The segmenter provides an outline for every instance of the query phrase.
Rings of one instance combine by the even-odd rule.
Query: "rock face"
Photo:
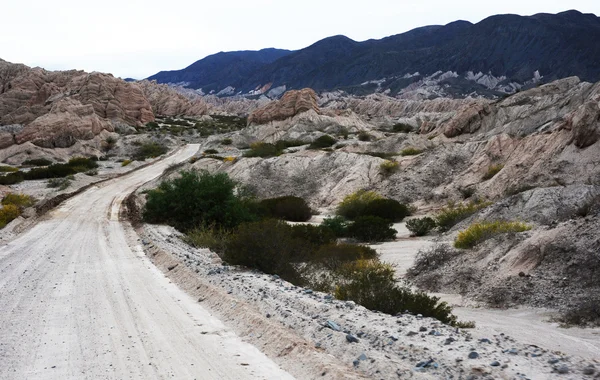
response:
[[[270,103],[265,106],[254,111],[248,118],[248,124],[266,124],[273,121],[278,121],[287,119],[304,112],[312,110],[319,115],[321,112],[317,100],[317,96],[313,89],[306,88],[301,90],[294,90],[286,92],[281,99]]]
[[[0,60],[0,125],[21,125],[22,131],[17,128],[10,131],[5,128],[0,134],[0,146],[6,147],[14,143],[21,144],[28,141],[43,147],[66,147],[74,144],[75,140],[92,138],[104,130],[111,131],[121,125],[129,125],[138,126],[155,119],[150,104],[138,86],[106,74],[77,71],[47,71],[40,68],[33,68]]]
[[[157,84],[156,82],[144,80],[137,83],[150,103],[153,111],[155,115],[168,116],[184,115],[193,116],[200,116],[206,114],[209,108],[206,102],[198,95],[194,95],[190,94],[186,96],[172,88],[166,85]]]

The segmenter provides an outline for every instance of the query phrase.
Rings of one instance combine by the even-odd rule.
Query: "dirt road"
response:
[[[10,243],[0,247],[0,379],[166,379],[289,379],[293,378],[252,345],[244,342],[192,299],[170,282],[142,255],[133,252],[127,244],[125,227],[118,220],[119,205],[126,195],[145,182],[157,177],[169,165],[187,159],[197,151],[198,145],[190,145],[169,158],[119,179],[107,182],[71,199],[49,214],[48,218]]]

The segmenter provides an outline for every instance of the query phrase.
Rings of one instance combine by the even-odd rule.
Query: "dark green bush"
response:
[[[397,231],[392,228],[392,223],[388,220],[379,217],[367,215],[359,217],[351,224],[348,227],[348,236],[364,242],[378,242],[392,240],[395,238]]]
[[[270,143],[259,142],[257,143],[251,144],[250,149],[243,153],[244,157],[259,157],[264,158],[273,157],[281,155],[283,148]]]
[[[490,202],[471,201],[471,202],[464,204],[456,204],[450,201],[447,206],[441,209],[435,217],[436,224],[441,231],[446,231],[453,227],[453,226],[491,204]]]
[[[297,222],[304,222],[309,220],[312,216],[312,212],[310,208],[307,204],[304,199],[293,196],[285,196],[261,200],[260,205],[264,211],[265,216],[273,218]]]
[[[0,165],[0,173],[10,173],[19,171],[19,169],[14,167],[8,166]]]
[[[332,243],[325,245],[323,245],[316,251],[311,259],[323,266],[327,270],[335,272],[339,270],[344,263],[359,260],[367,260],[376,259],[378,256],[377,252],[373,249],[369,247],[361,245],[342,243]]]
[[[413,127],[411,125],[403,123],[397,123],[392,127],[392,131],[398,133],[408,133],[413,131]]]
[[[336,210],[336,214],[345,218],[352,220],[360,216],[365,215],[364,211],[369,203],[377,199],[383,199],[380,195],[372,191],[360,190],[356,192],[345,197],[342,201],[338,206]]]
[[[181,171],[181,176],[172,180],[163,181],[156,189],[149,191],[146,205],[143,214],[145,220],[152,223],[165,223],[185,232],[195,227],[213,225],[218,228],[233,228],[241,223],[253,220],[255,216],[250,212],[247,200],[241,198],[235,195],[237,183],[229,178],[226,173],[211,174],[205,171],[200,172],[190,171]]]
[[[422,218],[417,218],[406,221],[406,225],[407,229],[411,232],[413,236],[424,236],[428,234],[432,229],[436,227],[436,223],[435,220],[429,217]]]
[[[45,167],[40,167],[34,168],[27,172],[22,173],[25,180],[35,180],[53,178],[60,178],[91,170],[97,168],[98,166],[97,162],[89,158],[79,157],[74,157],[65,164],[55,164]]]
[[[221,141],[222,146],[223,145],[231,145],[233,142],[231,138],[226,138]]]
[[[337,140],[331,136],[327,135],[322,135],[324,136],[321,136],[315,140],[310,144],[309,149],[317,149],[328,148],[332,146],[337,143]]]
[[[22,164],[22,165],[27,166],[48,166],[52,164],[52,161],[42,158],[40,159],[35,159],[25,160]]]
[[[383,198],[385,199],[374,199],[367,204],[362,215],[367,216],[374,216],[394,222],[401,222],[405,217],[410,215],[410,211],[408,207],[395,200]]]
[[[392,315],[408,311],[414,314],[421,314],[426,317],[435,318],[445,323],[452,324],[456,323],[456,318],[452,313],[452,308],[444,302],[439,303],[439,297],[433,297],[421,292],[413,292],[408,288],[398,286],[394,278],[395,272],[392,267],[374,260],[360,260],[346,264],[340,271],[343,279],[336,289],[336,298],[344,300],[351,300],[371,310],[375,310]]]
[[[282,278],[297,285],[303,285],[303,280],[293,263],[298,261],[307,256],[305,241],[292,235],[290,226],[284,222],[272,219],[251,223],[246,223],[239,226],[228,240],[223,257],[229,264],[242,265],[260,270],[265,273],[278,275]]]
[[[219,152],[215,149],[208,149],[204,151],[204,154],[218,154]]]
[[[321,246],[330,244],[336,241],[336,237],[330,229],[324,227],[307,224],[290,225],[290,232],[292,237],[302,240],[306,246],[306,256],[301,259],[303,260],[307,260],[311,258],[311,254]]]
[[[133,156],[134,160],[142,161],[148,158],[152,158],[160,156],[167,152],[167,148],[159,143],[153,142],[145,142],[140,145],[135,152]]]
[[[25,179],[22,172],[18,171],[19,172],[15,172],[9,173],[3,176],[0,176],[0,185],[10,185],[18,183],[24,181]]]
[[[365,131],[360,131],[358,135],[358,139],[361,141],[371,141],[373,138],[374,137]]]
[[[146,127],[150,128],[152,129],[159,128],[159,124],[157,122],[153,121],[146,123]]]
[[[335,216],[330,218],[325,218],[321,224],[321,226],[325,228],[330,229],[335,236],[339,238],[347,236],[347,232],[348,222],[343,217],[339,216]]]

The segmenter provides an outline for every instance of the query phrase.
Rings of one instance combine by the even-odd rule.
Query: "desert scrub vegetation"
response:
[[[200,226],[213,225],[218,228],[233,228],[243,222],[247,222],[256,219],[250,209],[248,199],[237,194],[241,193],[239,184],[228,177],[226,173],[211,174],[206,171],[181,171],[179,177],[161,182],[157,189],[150,190],[147,194],[147,200],[143,214],[144,220],[153,223],[163,223],[168,224],[182,231],[186,231]]]
[[[406,225],[407,229],[411,232],[411,236],[423,236],[427,235],[430,231],[436,227],[436,223],[435,220],[429,217],[425,217],[421,218],[417,218],[406,221]]]
[[[443,266],[461,253],[454,249],[450,245],[444,244],[437,244],[428,249],[418,251],[418,252],[412,267],[407,272],[407,278],[413,278],[421,274],[433,271]]]
[[[26,172],[19,171],[10,173],[4,176],[0,176],[0,184],[6,185],[18,183],[27,180],[34,180],[45,179],[60,178],[84,172],[89,173],[98,167],[97,162],[90,158],[74,157],[64,164],[52,164],[46,167],[36,167]]]
[[[461,221],[467,218],[482,209],[492,204],[491,202],[477,201],[472,201],[467,203],[461,203],[457,204],[453,202],[448,202],[448,204],[438,212],[435,218],[436,223],[440,231],[447,231]]]
[[[347,236],[363,242],[379,242],[391,240],[395,238],[397,231],[392,228],[392,222],[388,220],[377,216],[366,215],[356,218],[347,228]]]
[[[374,216],[389,220],[393,222],[401,222],[405,217],[410,215],[410,210],[406,205],[394,200],[385,198],[372,191],[360,190],[345,197],[336,209],[336,214],[349,220],[354,220],[361,216]]]
[[[72,175],[62,178],[52,178],[48,180],[47,185],[48,188],[57,188],[59,191],[67,189],[71,184],[71,183],[74,178]]]
[[[314,140],[309,146],[309,149],[320,149],[327,148],[331,147],[337,143],[337,141],[334,137],[327,135],[323,135]]]
[[[18,206],[12,205],[4,205],[0,210],[0,229],[4,228],[5,226],[13,220],[20,216],[21,212]]]
[[[52,164],[52,161],[51,161],[47,159],[41,158],[39,159],[29,159],[22,162],[22,166],[48,166]]]
[[[381,173],[387,176],[391,175],[396,172],[398,171],[400,166],[398,162],[390,160],[387,160],[381,164],[380,165],[380,169]]]
[[[490,222],[486,221],[472,223],[467,229],[459,232],[457,237],[454,242],[454,247],[461,249],[468,249],[473,247],[486,240],[498,235],[508,233],[516,233],[531,230],[531,226],[521,222],[509,221],[494,221]]]
[[[1,200],[2,208],[0,208],[0,229],[5,227],[9,223],[21,215],[23,209],[31,206],[35,203],[35,199],[28,195],[20,194],[9,193]]]
[[[484,181],[488,180],[492,178],[501,171],[504,167],[504,165],[498,164],[494,165],[489,166],[485,174],[483,175],[482,180]]]
[[[261,142],[257,142],[250,145],[250,149],[244,152],[243,157],[259,157],[263,158],[274,157],[281,155],[283,150],[282,148],[270,143]]]
[[[408,124],[404,123],[396,123],[396,124],[392,126],[391,131],[397,133],[408,133],[413,131],[414,130],[412,126]]]
[[[147,141],[142,143],[138,147],[135,152],[133,156],[133,160],[143,161],[148,158],[152,158],[160,156],[167,152],[167,148],[163,145],[156,142]]]
[[[121,163],[121,166],[124,167],[126,167],[127,166],[133,162],[132,160],[127,159],[125,161],[124,159]]]
[[[0,173],[10,173],[20,171],[18,170],[20,169],[9,166],[0,165]]]
[[[365,131],[360,131],[358,134],[358,140],[363,142],[372,141],[374,137],[372,135]]]
[[[418,149],[414,147],[408,147],[404,149],[400,152],[401,157],[402,156],[409,156],[418,155],[422,153],[422,150]]]
[[[564,311],[558,316],[557,320],[564,327],[580,326],[583,327],[600,327],[600,296],[596,294],[588,297],[588,298],[581,300],[571,307]]]
[[[264,216],[272,218],[296,222],[307,222],[312,216],[312,211],[304,199],[293,196],[282,196],[284,197],[271,198],[260,201],[259,205]]]

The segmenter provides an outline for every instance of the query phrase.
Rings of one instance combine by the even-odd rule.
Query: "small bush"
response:
[[[348,223],[343,217],[339,216],[335,216],[330,218],[325,218],[321,224],[322,227],[331,230],[335,236],[339,238],[347,236],[347,231]]]
[[[257,143],[251,144],[250,149],[242,154],[246,157],[259,157],[264,158],[273,157],[281,155],[283,149],[275,145],[270,143],[259,142]]]
[[[198,248],[207,248],[216,253],[223,254],[232,233],[222,228],[217,228],[213,226],[201,226],[196,228],[195,228],[188,232],[185,239],[188,244]]]
[[[348,236],[364,242],[377,242],[393,240],[398,232],[392,228],[392,223],[388,220],[379,217],[367,215],[359,217],[351,224],[348,227]]]
[[[281,219],[296,222],[305,222],[312,218],[312,211],[304,199],[293,196],[284,196],[280,197],[267,199],[260,201],[260,205],[263,209],[266,217]]]
[[[211,174],[206,171],[199,172],[193,171],[181,171],[181,176],[172,180],[162,181],[158,188],[148,191],[147,200],[143,214],[145,220],[152,223],[164,223],[172,226],[182,231],[188,231],[196,227],[213,225],[217,228],[233,228],[241,223],[254,220],[255,216],[250,211],[248,201],[236,195],[238,184],[228,177],[226,173]]]
[[[0,229],[3,228],[9,223],[13,220],[20,216],[21,212],[19,207],[15,205],[9,204],[8,205],[4,205],[0,210]]]
[[[136,160],[143,161],[148,158],[152,158],[160,156],[166,153],[168,149],[164,146],[158,143],[154,142],[145,142],[140,145],[137,149],[134,154],[134,159]]]
[[[204,151],[204,154],[218,154],[219,152],[218,150],[214,149],[208,149]]]
[[[278,147],[283,150],[283,149],[305,145],[306,145],[306,143],[300,140],[279,140],[274,144]]]
[[[47,167],[42,167],[34,168],[27,172],[22,173],[25,180],[33,180],[53,178],[60,178],[95,169],[99,166],[94,159],[79,157],[73,157],[65,164],[53,164]]]
[[[127,166],[133,162],[132,160],[127,159],[123,161],[122,160],[121,166],[123,167]]]
[[[418,252],[413,265],[407,272],[407,278],[413,278],[420,274],[431,272],[441,267],[459,254],[459,252],[455,250],[450,246],[445,244],[437,244],[426,250],[421,250]]]
[[[418,155],[422,153],[422,150],[420,150],[414,147],[410,147],[403,149],[400,153],[401,156],[407,156]]]
[[[375,216],[393,222],[401,222],[405,217],[410,215],[410,211],[408,207],[395,200],[384,198],[382,199],[374,199],[367,204],[363,211],[363,216]]]
[[[450,203],[438,213],[435,218],[438,228],[442,231],[446,231],[461,221],[476,213],[478,211],[490,205],[490,202],[477,202],[473,201],[466,204],[460,204]]]
[[[466,230],[460,231],[454,243],[455,248],[466,249],[471,248],[484,241],[497,235],[507,233],[514,233],[527,231],[531,229],[532,227],[526,224],[519,222],[496,221],[492,222],[484,222],[472,223]]]
[[[293,263],[298,261],[307,256],[306,245],[304,240],[292,236],[290,226],[284,222],[272,219],[262,221],[242,224],[234,232],[228,240],[224,254],[224,259],[230,264],[247,266],[269,274],[278,274],[282,278],[297,285],[301,285],[303,280]]]
[[[342,201],[338,206],[336,210],[336,214],[346,218],[352,220],[358,217],[358,216],[365,215],[364,211],[369,203],[374,200],[379,199],[383,199],[383,197],[372,191],[360,190],[356,192],[345,197]]]
[[[404,123],[397,123],[392,127],[392,131],[398,133],[408,133],[413,131],[413,127],[411,125]]]
[[[67,177],[68,178],[53,178],[48,180],[47,185],[48,188],[58,188],[59,191],[67,189],[70,185],[72,180]]]
[[[436,227],[436,223],[435,220],[429,217],[425,217],[421,218],[417,218],[406,221],[406,228],[410,231],[412,236],[423,236],[427,235],[430,231]]]
[[[328,148],[332,146],[337,143],[337,140],[331,136],[327,135],[322,135],[324,136],[321,136],[315,140],[310,144],[309,149],[317,149]]]
[[[345,264],[340,271],[343,279],[337,287],[335,293],[336,298],[343,300],[351,300],[369,309],[393,315],[407,311],[429,317],[435,318],[444,323],[453,324],[457,322],[456,318],[452,313],[452,308],[444,302],[439,303],[439,298],[430,296],[421,292],[412,292],[409,288],[399,287],[394,280],[395,271],[391,266],[374,260],[359,260]]]
[[[9,173],[9,174],[2,176],[0,176],[0,185],[10,185],[18,183],[24,181],[24,177],[22,172],[18,171],[18,172]]]
[[[12,167],[8,166],[4,166],[0,165],[0,173],[10,173],[19,171],[19,169],[17,168]]]
[[[221,141],[222,146],[223,145],[232,145],[233,142],[231,138],[226,138]]]
[[[380,166],[380,170],[384,175],[388,175],[388,176],[398,171],[398,170],[400,166],[398,162],[389,160],[384,161]]]
[[[154,121],[149,121],[151,122],[146,123],[146,127],[150,128],[151,129],[159,128],[159,124],[158,123]]]
[[[503,169],[504,165],[499,164],[497,165],[493,165],[489,166],[486,172],[482,178],[484,181],[488,180],[492,178]]]
[[[27,166],[48,166],[52,164],[52,161],[42,158],[40,159],[33,159],[25,160],[22,164],[22,165]]]
[[[594,295],[587,299],[581,301],[576,305],[561,313],[561,314],[557,320],[567,327],[573,326],[588,327],[596,327],[600,326],[600,296]]]
[[[378,253],[373,249],[369,247],[361,245],[342,243],[329,243],[331,244],[323,245],[316,251],[311,259],[321,265],[326,269],[332,272],[336,272],[339,271],[343,264],[346,263],[358,260],[372,260],[378,258]]]
[[[2,205],[14,205],[21,208],[31,207],[35,203],[35,199],[28,195],[22,194],[8,193],[2,200]]]
[[[470,187],[462,188],[463,187],[459,188],[459,192],[460,192],[463,198],[463,199],[467,199],[473,196],[475,192],[475,188],[474,187]]]
[[[367,141],[371,141],[373,138],[374,137],[367,132],[365,131],[360,131],[358,135],[358,139],[365,142]]]
[[[304,242],[306,251],[303,254],[302,261],[312,259],[312,253],[321,246],[330,244],[336,241],[336,237],[332,231],[324,227],[307,224],[291,225],[290,228],[290,233],[293,238],[299,239]]]

